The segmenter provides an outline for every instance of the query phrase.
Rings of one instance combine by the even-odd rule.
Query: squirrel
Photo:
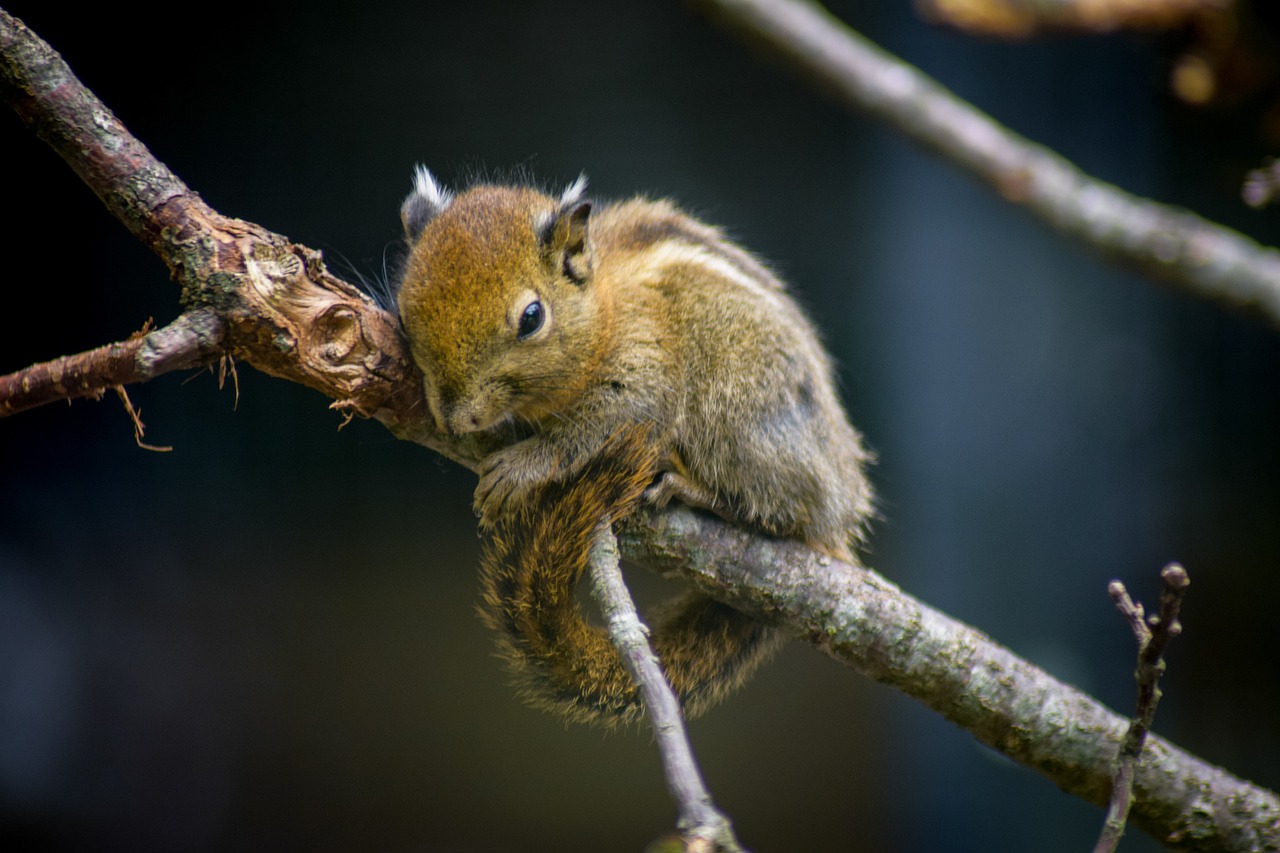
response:
[[[450,435],[481,434],[498,448],[481,462],[474,504],[482,534],[480,617],[495,632],[518,691],[528,703],[576,721],[612,726],[639,718],[639,694],[604,632],[585,618],[574,595],[596,526],[622,518],[642,502],[660,507],[675,499],[775,536],[796,538],[833,557],[852,562],[874,512],[865,468],[871,459],[838,400],[831,363],[812,324],[769,267],[714,228],[684,213],[669,201],[640,198],[597,206],[585,197],[585,175],[556,196],[522,185],[477,184],[455,195],[419,165],[400,213],[409,249],[395,296],[412,357],[423,374],[425,399],[438,429]],[[655,652],[688,717],[697,716],[740,684],[779,644],[777,631],[701,594],[686,593],[649,620]]]

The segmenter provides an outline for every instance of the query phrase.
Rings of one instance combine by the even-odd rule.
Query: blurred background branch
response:
[[[1232,0],[1080,0],[917,0],[917,7],[927,19],[972,33],[1007,38],[1024,38],[1051,33],[1071,32],[1104,34],[1118,30],[1167,29],[1204,15],[1219,14],[1232,5]]]
[[[701,0],[702,5],[754,40],[762,42],[852,106],[868,112],[985,181],[1005,199],[1019,205],[1053,227],[1119,262],[1207,298],[1260,311],[1274,325],[1280,325],[1280,252],[1183,209],[1146,200],[1091,177],[1059,155],[1008,130],[913,67],[884,52],[809,0]]]

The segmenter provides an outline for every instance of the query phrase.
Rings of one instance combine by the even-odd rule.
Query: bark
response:
[[[213,310],[204,309],[185,314],[167,327],[147,333],[140,333],[123,342],[109,344],[84,353],[34,365],[21,371],[0,378],[0,418],[59,400],[91,396],[100,398],[105,388],[145,381],[174,370],[187,369],[210,363],[221,356],[225,326]]]
[[[620,541],[624,555],[661,572],[694,583],[705,592],[763,620],[777,624],[863,674],[914,697],[1004,755],[1047,776],[1066,791],[1102,806],[1110,797],[1113,762],[1130,724],[1127,719],[1013,654],[976,629],[948,617],[907,594],[874,571],[835,562],[796,543],[754,535],[683,508],[660,513],[646,512],[623,531]],[[1275,793],[1239,779],[1154,735],[1149,737],[1136,769],[1131,820],[1173,849],[1212,851],[1280,850],[1280,800]]]

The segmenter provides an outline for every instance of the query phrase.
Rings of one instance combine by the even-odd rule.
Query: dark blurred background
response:
[[[868,561],[915,594],[1126,713],[1132,706],[1133,639],[1105,593],[1114,577],[1151,602],[1165,561],[1183,560],[1193,579],[1155,730],[1194,752],[1264,786],[1280,787],[1280,696],[1274,628],[1280,595],[1280,336],[1263,322],[1151,284],[1092,257],[880,125],[852,114],[678,3],[223,3],[139,14],[118,3],[4,2],[49,40],[138,137],[215,207],[322,250],[337,272],[378,277],[398,238],[397,208],[419,161],[450,182],[519,167],[554,185],[587,171],[597,198],[670,194],[778,265],[817,319],[839,361],[846,404],[876,450],[883,514]],[[129,391],[161,453],[142,451],[116,398],[47,407],[0,422],[0,846],[10,850],[637,851],[674,824],[648,732],[604,736],[525,709],[514,700],[474,611],[476,548],[469,473],[364,421],[345,427],[320,395],[239,367],[239,398],[208,374],[170,375]],[[708,784],[753,851],[1089,850],[1103,813],[989,751],[936,715],[796,644],[733,699],[691,727]],[[1168,37],[1065,38],[1013,46],[942,31],[919,21],[908,3],[837,3],[834,12],[1009,125],[1124,189],[1187,207],[1275,243],[1278,214],[1240,204],[1242,175],[1276,147],[1259,129],[1260,101],[1193,110],[1166,92],[1178,46]],[[56,157],[2,110],[6,332],[0,336],[0,373],[121,338],[177,315],[177,286]],[[1135,830],[1121,849],[1159,849]]]

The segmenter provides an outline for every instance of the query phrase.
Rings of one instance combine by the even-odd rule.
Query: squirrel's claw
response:
[[[510,494],[509,485],[504,489],[505,474],[504,465],[490,466],[487,461],[481,470],[480,479],[474,494],[473,510],[483,527],[493,527],[500,516]]]
[[[529,474],[527,470],[528,459],[507,449],[493,453],[482,462],[479,473],[480,479],[474,494],[473,509],[482,526],[492,529],[504,515],[508,506],[520,504],[520,495],[538,483],[541,478]]]

